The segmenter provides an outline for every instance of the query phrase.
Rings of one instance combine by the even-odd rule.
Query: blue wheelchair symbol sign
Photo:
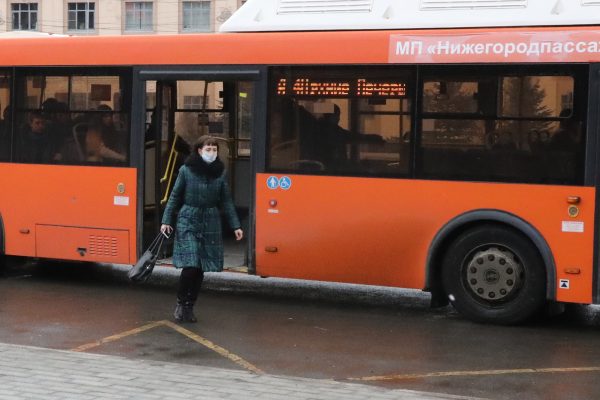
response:
[[[270,176],[267,180],[267,184],[268,188],[273,190],[278,188],[279,186],[279,180],[274,176]]]
[[[279,187],[284,190],[287,190],[291,188],[292,182],[290,178],[286,176],[279,178]]]

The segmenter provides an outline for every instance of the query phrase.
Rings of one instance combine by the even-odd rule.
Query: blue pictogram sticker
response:
[[[274,190],[278,188],[279,186],[279,180],[274,176],[270,176],[267,180],[267,184],[268,188]]]
[[[279,187],[284,190],[289,190],[292,184],[292,183],[291,179],[287,176],[284,176],[279,179]]]

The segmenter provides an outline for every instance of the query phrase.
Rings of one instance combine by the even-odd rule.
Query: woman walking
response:
[[[197,322],[193,310],[204,276],[204,272],[220,272],[223,268],[223,247],[221,223],[219,207],[224,211],[237,240],[243,239],[243,232],[235,210],[228,185],[223,162],[218,157],[218,142],[214,137],[202,136],[195,144],[192,152],[180,170],[163,215],[161,231],[168,234],[173,233],[173,224],[176,213],[178,212],[175,229],[175,238],[173,260],[175,267],[182,269],[177,294],[177,302],[174,314],[175,320],[179,322]]]

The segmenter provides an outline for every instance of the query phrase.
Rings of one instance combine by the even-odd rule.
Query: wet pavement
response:
[[[15,270],[0,281],[0,342],[125,357],[131,359],[211,367],[250,372],[368,384],[387,389],[402,389],[495,399],[592,399],[600,392],[600,307],[573,307],[564,315],[541,318],[519,327],[499,327],[471,323],[458,315],[450,308],[428,309],[429,295],[418,291],[261,278],[232,273],[208,274],[197,312],[199,323],[179,325],[170,322],[177,276],[173,269],[159,267],[149,283],[135,286],[126,281],[125,268],[93,265],[41,264]]]

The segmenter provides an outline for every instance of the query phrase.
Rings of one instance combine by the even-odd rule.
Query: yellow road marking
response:
[[[102,345],[111,342],[155,328],[159,326],[166,326],[173,329],[179,333],[217,353],[222,356],[237,364],[245,369],[258,374],[263,374],[264,372],[252,364],[222,347],[217,345],[209,340],[198,335],[178,325],[166,320],[162,320],[147,324],[143,326],[114,335],[71,349],[71,351],[82,352]]]
[[[257,374],[263,374],[264,372],[252,364],[242,358],[215,344],[209,340],[202,337],[180,326],[169,321],[163,321],[164,325],[168,326],[180,333],[226,358],[246,369]]]
[[[349,380],[360,381],[377,381],[400,380],[419,379],[441,377],[461,377],[487,375],[520,374],[558,373],[581,372],[600,372],[600,367],[567,367],[565,368],[535,368],[515,369],[493,370],[456,371],[436,372],[420,374],[403,374],[380,376],[372,376],[357,378],[348,378]]]
[[[112,342],[126,337],[140,333],[159,326],[164,325],[164,321],[157,321],[137,328],[114,335],[101,339],[97,341],[82,345],[70,350],[72,351],[79,352],[86,351],[93,348],[100,346],[106,343]]]

